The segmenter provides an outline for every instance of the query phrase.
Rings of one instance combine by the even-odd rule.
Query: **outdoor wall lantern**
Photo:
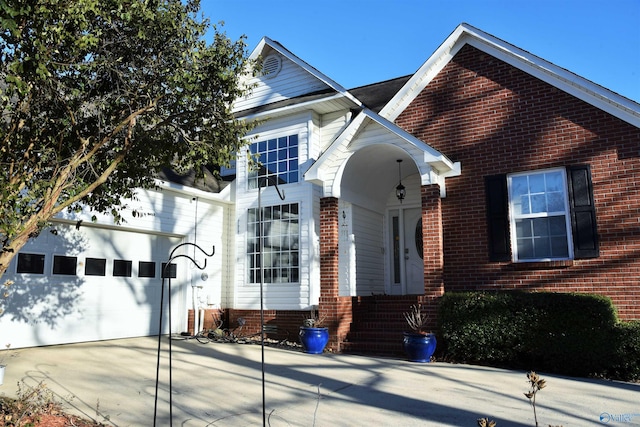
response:
[[[397,187],[396,185],[396,196],[400,202],[401,204],[406,195],[406,190],[401,181],[401,167],[402,159],[398,159],[397,162],[398,162],[399,178],[399,183]]]

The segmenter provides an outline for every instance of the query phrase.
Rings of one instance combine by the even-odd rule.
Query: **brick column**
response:
[[[444,293],[443,266],[444,268],[443,245],[442,210],[439,184],[421,186],[422,214],[423,241],[424,279],[424,296],[421,301],[428,309],[431,327],[435,329],[436,323],[436,316],[437,306],[439,299]]]
[[[339,297],[339,290],[339,211],[337,198],[329,197],[320,199],[320,293],[319,314],[325,318],[325,324],[329,327],[330,339],[328,346],[331,351],[339,352],[341,344],[350,328],[352,308],[351,297]]]

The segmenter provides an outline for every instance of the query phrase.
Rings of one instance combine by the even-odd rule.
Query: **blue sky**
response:
[[[224,21],[222,31],[235,40],[245,34],[250,52],[264,35],[281,43],[297,56],[348,89],[413,73],[419,68],[460,23],[465,22],[635,101],[640,103],[640,0],[314,0],[201,0],[204,14],[214,23]]]

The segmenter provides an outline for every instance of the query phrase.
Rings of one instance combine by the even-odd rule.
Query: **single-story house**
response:
[[[247,81],[256,85],[250,96],[235,103],[236,116],[259,123],[249,135],[248,151],[239,153],[234,167],[221,170],[229,185],[212,193],[164,179],[156,191],[144,191],[133,204],[145,213],[116,228],[106,216],[91,224],[90,213],[68,214],[54,222],[55,235],[46,231],[22,250],[4,277],[15,281],[0,320],[1,341],[27,346],[155,334],[158,330],[160,267],[178,242],[194,242],[206,249],[216,246],[203,271],[185,257],[175,260],[172,294],[172,333],[188,330],[188,310],[224,309],[228,327],[242,317],[248,330],[260,330],[260,283],[266,322],[277,327],[278,335],[294,337],[305,313],[316,306],[330,329],[332,351],[392,352],[400,338],[392,338],[403,329],[401,312],[417,301],[434,310],[440,296],[449,291],[518,289],[600,293],[612,298],[622,319],[640,319],[640,105],[626,98],[469,25],[461,23],[413,75],[348,90],[271,39],[264,37],[250,56],[263,62],[262,74]],[[205,255],[187,249],[201,268]]]

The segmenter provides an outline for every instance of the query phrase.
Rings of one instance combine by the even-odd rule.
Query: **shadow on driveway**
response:
[[[496,421],[498,427],[534,425],[533,412],[525,393],[528,388],[525,372],[476,366],[441,363],[420,364],[393,359],[332,354],[310,355],[294,351],[265,347],[265,378],[266,414],[269,426],[392,426],[475,426],[477,418],[488,417]],[[26,349],[22,349],[8,368],[0,393],[15,396],[16,383],[21,380],[31,386],[43,381],[74,412],[112,426],[152,426],[155,398],[157,338],[149,337]],[[250,344],[201,344],[194,340],[172,340],[172,413],[174,426],[235,426],[262,425],[261,346]],[[549,384],[537,396],[537,414],[541,425],[602,425],[600,415],[631,415],[631,425],[640,424],[640,385],[635,384],[541,374]],[[163,338],[162,343],[157,426],[170,425],[168,339]]]

